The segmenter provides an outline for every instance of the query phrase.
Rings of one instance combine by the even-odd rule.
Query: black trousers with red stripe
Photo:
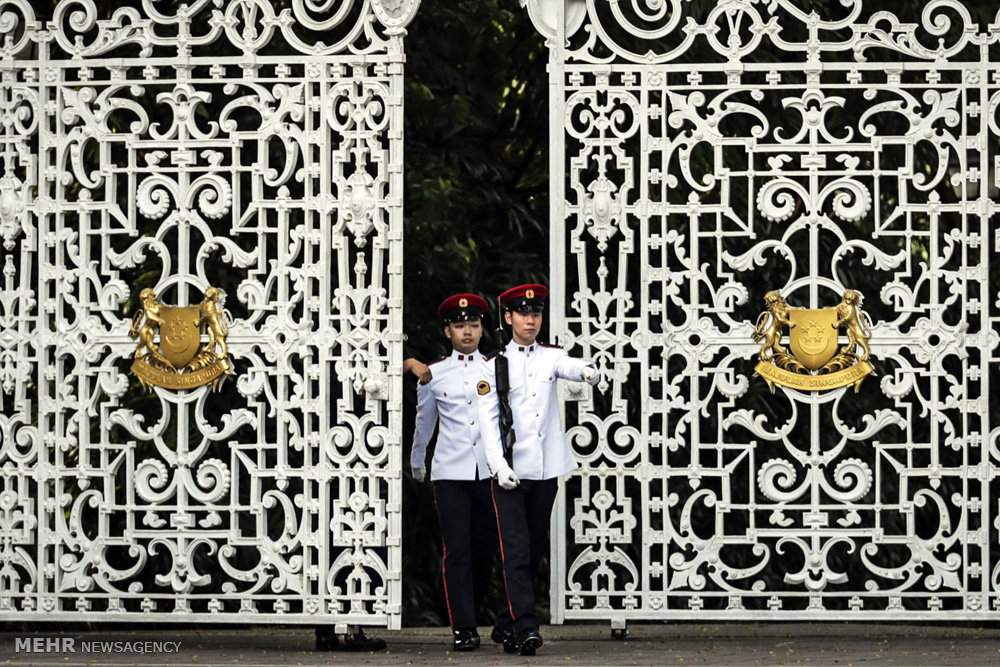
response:
[[[539,564],[546,551],[552,507],[558,489],[557,478],[542,480],[522,480],[514,490],[505,490],[493,481],[492,490],[500,543],[501,558],[508,603],[508,609],[497,619],[496,626],[502,629],[511,628],[511,618],[514,631],[519,634],[538,629],[538,620],[535,611],[535,600],[533,580]]]
[[[476,611],[480,606],[487,592],[497,552],[496,528],[491,519],[495,516],[490,493],[490,480],[438,480],[433,482],[434,493],[443,545],[442,564],[442,575],[450,625],[454,629],[476,628]]]

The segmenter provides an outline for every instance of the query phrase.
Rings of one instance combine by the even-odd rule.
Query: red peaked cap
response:
[[[501,306],[509,310],[517,310],[523,312],[540,312],[544,307],[544,303],[548,296],[549,290],[545,285],[534,283],[528,283],[512,287],[500,294],[498,298]]]
[[[437,314],[444,322],[461,321],[480,318],[489,312],[489,306],[486,300],[476,294],[468,293],[458,293],[448,297],[441,302],[437,309]]]

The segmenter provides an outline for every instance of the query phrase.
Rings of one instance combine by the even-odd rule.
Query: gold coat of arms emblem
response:
[[[134,315],[129,335],[138,340],[131,369],[145,388],[159,387],[176,390],[191,389],[206,385],[218,390],[227,375],[233,374],[226,338],[228,333],[223,308],[225,295],[223,291],[214,287],[207,287],[201,304],[188,306],[169,306],[160,302],[152,289],[145,288],[139,293],[140,308]],[[202,345],[202,335],[207,336],[207,341]]]
[[[857,290],[846,289],[838,306],[813,309],[789,307],[778,290],[769,291],[764,298],[766,310],[758,317],[753,334],[754,341],[760,345],[759,360],[754,372],[764,378],[773,392],[775,385],[807,391],[821,391],[853,385],[856,392],[865,377],[874,372],[870,359],[870,319],[861,309],[862,294]],[[839,345],[841,327],[846,331],[846,345]],[[789,346],[783,345],[783,332],[786,327],[788,331]]]

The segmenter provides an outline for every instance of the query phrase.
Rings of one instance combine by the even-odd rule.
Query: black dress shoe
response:
[[[502,629],[495,627],[491,633],[491,640],[495,643],[503,645],[504,652],[510,654],[517,653],[519,648],[512,629]]]
[[[363,629],[359,628],[354,632],[338,636],[330,626],[316,627],[316,649],[320,651],[343,651],[350,652],[381,651],[387,649],[385,640],[378,638],[370,638],[365,635]]]
[[[471,651],[480,648],[480,638],[476,629],[459,629],[453,631],[453,649],[457,651]]]
[[[543,645],[543,641],[541,635],[536,631],[532,630],[524,633],[518,637],[517,644],[521,656],[534,656],[537,649]]]
[[[490,638],[494,643],[501,644],[505,642],[509,638],[513,636],[513,629],[502,629],[498,627],[494,627],[491,632]]]
[[[334,648],[334,650],[353,651],[380,651],[385,650],[387,646],[385,640],[378,638],[370,638],[365,635],[363,629],[359,628],[353,633],[348,633],[343,636],[340,649]]]

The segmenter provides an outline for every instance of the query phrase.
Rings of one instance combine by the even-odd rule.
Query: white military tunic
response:
[[[513,427],[516,439],[513,449],[513,471],[519,479],[537,480],[558,477],[577,468],[578,464],[566,440],[561,423],[556,380],[581,381],[588,362],[570,357],[561,347],[540,345],[520,346],[512,341],[506,347],[509,372],[509,396],[513,418]],[[495,473],[504,462],[498,419],[499,405],[496,387],[494,358],[483,362],[483,384],[479,385],[479,416],[483,444],[491,472]]]
[[[440,426],[431,467],[431,480],[474,480],[485,479],[491,477],[480,439],[476,393],[477,384],[482,375],[482,355],[477,351],[464,355],[454,350],[450,356],[431,364],[432,378],[430,383],[417,385],[417,410],[411,455],[411,468],[424,468],[426,451],[436,425]]]

